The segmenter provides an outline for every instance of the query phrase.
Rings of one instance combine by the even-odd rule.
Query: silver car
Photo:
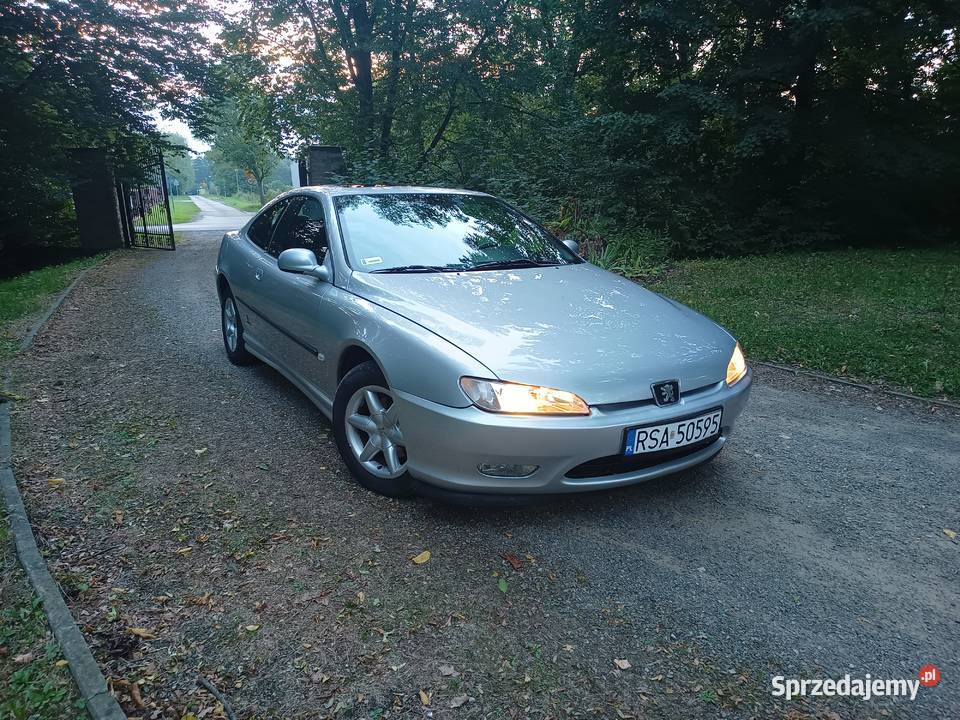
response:
[[[524,214],[488,194],[431,187],[303,187],[282,195],[221,242],[216,270],[226,354],[235,365],[262,359],[290,379],[331,419],[338,450],[359,483],[379,493],[397,497],[420,491],[455,498],[573,492],[620,486],[681,471],[709,460],[722,449],[750,394],[751,374],[737,341],[719,325],[686,307],[582,260],[573,241],[561,242]]]

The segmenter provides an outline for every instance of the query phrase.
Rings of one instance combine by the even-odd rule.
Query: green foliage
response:
[[[849,377],[893,384],[924,396],[942,395],[960,399],[960,247],[952,245],[940,249],[906,250],[847,249],[841,251],[790,253],[727,259],[706,259],[681,262],[649,283],[649,287],[692,306],[720,322],[739,338],[749,358],[788,363]]]
[[[93,0],[52,0],[40,3],[14,0],[3,4],[0,14],[0,155],[0,252],[7,256],[30,251],[37,245],[64,245],[76,243],[69,180],[72,148],[97,147],[110,150],[122,165],[127,157],[163,142],[154,129],[151,114],[158,109],[202,123],[195,100],[204,81],[204,57],[196,50],[204,44],[199,30],[211,16],[201,5],[177,0],[156,0],[145,6]]]
[[[585,256],[591,262],[607,270],[633,278],[645,276],[656,273],[663,269],[667,254],[667,240],[663,234],[644,228],[638,228],[635,232],[628,234],[617,234],[610,237],[599,247],[594,244],[587,244],[585,248]]]
[[[468,186],[502,195],[549,224],[568,223],[567,208],[577,208],[571,232],[602,225],[605,233],[591,238],[593,252],[634,273],[649,251],[625,246],[657,234],[672,256],[729,255],[848,245],[917,246],[949,242],[960,228],[960,66],[955,38],[960,15],[951,3],[838,0],[634,3],[551,0],[533,5],[512,0],[298,0],[269,0],[243,4],[222,25],[221,43],[208,47],[197,31],[208,17],[200,4],[160,0],[144,12],[101,0],[59,0],[49,3],[16,2],[0,16],[0,90],[7,111],[0,118],[0,151],[6,164],[0,188],[1,243],[43,236],[60,243],[69,232],[69,194],[63,181],[69,146],[101,145],[130,155],[133,136],[151,135],[148,109],[175,110],[215,146],[209,156],[187,168],[171,157],[184,181],[220,195],[256,191],[260,202],[288,182],[281,158],[314,143],[344,146],[350,182]],[[96,25],[105,31],[93,35],[78,29]]]
[[[198,189],[193,160],[189,152],[185,138],[179,135],[171,134],[164,137],[169,146],[163,153],[168,186],[171,196],[196,194]]]
[[[455,185],[490,191],[513,200],[549,224],[561,222],[559,208],[572,203],[583,209],[576,224],[599,221],[622,231],[598,239],[612,264],[642,267],[624,244],[647,241],[640,229],[665,236],[671,255],[736,254],[844,244],[917,245],[941,242],[956,235],[960,217],[954,189],[960,184],[960,73],[957,68],[957,10],[945,4],[810,0],[784,4],[761,2],[582,3],[554,0],[534,6],[510,0],[448,0],[442,3],[267,0],[253,5],[224,31],[225,53],[233,72],[233,87],[257,87],[274,142],[293,150],[301,143],[341,144],[347,149],[350,181]]]
[[[67,668],[55,665],[62,655],[47,626],[40,599],[16,601],[0,613],[0,645],[8,651],[0,659],[0,717],[15,720],[65,720],[86,718],[83,701],[78,698]],[[21,666],[14,663],[15,656],[30,653],[34,658]]]
[[[267,121],[268,108],[264,96],[257,93],[245,93],[240,99],[226,98],[216,110],[218,120],[212,134],[213,147],[207,156],[213,167],[214,177],[219,176],[218,184],[221,191],[239,183],[239,176],[229,177],[235,172],[243,173],[245,184],[248,178],[255,184],[260,207],[267,201],[267,178],[282,166],[283,160],[274,149],[270,135],[271,129]]]

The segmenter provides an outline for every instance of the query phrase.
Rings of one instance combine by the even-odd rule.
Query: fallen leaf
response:
[[[64,659],[61,659],[56,661],[55,666],[59,668],[60,668],[64,667],[68,665],[68,661]]]
[[[24,653],[16,655],[13,659],[14,663],[20,665],[25,665],[30,663],[34,661],[35,657],[33,653]]]
[[[64,486],[66,482],[65,478],[59,477],[57,478],[49,478],[47,481],[49,486],[54,487]]]
[[[455,668],[451,665],[441,665],[439,669],[440,674],[446,677],[455,675]]]
[[[197,537],[197,541],[201,543],[206,543],[209,539],[209,535],[207,534],[201,534]]]
[[[523,562],[520,558],[515,555],[511,553],[505,553],[500,556],[516,571],[520,571],[523,567]]]
[[[944,527],[943,532],[949,539],[956,541],[958,533],[955,531]]]
[[[143,639],[148,640],[156,639],[157,636],[152,632],[145,628],[139,627],[128,627],[127,632],[132,635],[139,637]]]
[[[431,699],[431,694],[428,693],[421,689],[417,692],[419,693],[419,697],[423,706],[429,706]]]
[[[468,697],[465,693],[452,698],[449,704],[449,708],[457,708],[463,705],[468,701]]]
[[[431,559],[431,553],[429,550],[425,550],[411,558],[412,562],[419,565],[425,563]]]
[[[258,624],[250,624],[252,625],[248,625],[244,628],[249,632],[255,632],[259,630],[261,626]]]
[[[193,551],[192,547],[187,546],[185,547],[179,548],[176,552],[181,555],[185,555],[189,554]]]
[[[142,709],[146,707],[141,695],[138,684],[136,683],[132,683],[129,688],[131,698],[133,702],[137,708]]]
[[[508,584],[505,578],[500,577],[497,584],[499,589],[502,593],[506,593],[508,589]]]
[[[614,663],[617,668],[621,670],[626,670],[632,667],[631,663],[625,659],[614,659]]]

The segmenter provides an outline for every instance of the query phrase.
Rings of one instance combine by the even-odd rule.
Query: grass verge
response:
[[[648,287],[691,306],[726,326],[741,342],[749,358],[787,363],[836,375],[901,387],[917,395],[960,398],[960,245],[951,247],[915,250],[858,249],[726,259],[693,260],[677,263],[664,273],[646,279]]]
[[[0,550],[3,572],[0,582],[0,682],[0,718],[42,720],[65,720],[86,717],[83,701],[79,697],[59,648],[46,622],[41,603],[28,587],[24,573],[17,563],[9,536],[6,513],[0,513]]]
[[[208,196],[213,200],[220,202],[240,210],[250,212],[257,212],[262,206],[257,195],[246,193],[226,196]]]
[[[173,224],[184,223],[190,222],[199,213],[199,209],[187,196],[170,196],[171,208],[171,219]]]
[[[81,270],[98,262],[104,256],[98,255],[63,264],[50,266],[8,279],[0,281],[0,362],[5,361],[15,352],[19,344],[19,326],[25,318],[40,311],[45,307],[51,296],[63,290]]]

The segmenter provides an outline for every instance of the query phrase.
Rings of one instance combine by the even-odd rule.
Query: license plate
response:
[[[626,433],[624,455],[631,455],[673,449],[699,442],[713,436],[719,436],[723,409],[719,408],[698,416],[668,423],[631,428]]]

